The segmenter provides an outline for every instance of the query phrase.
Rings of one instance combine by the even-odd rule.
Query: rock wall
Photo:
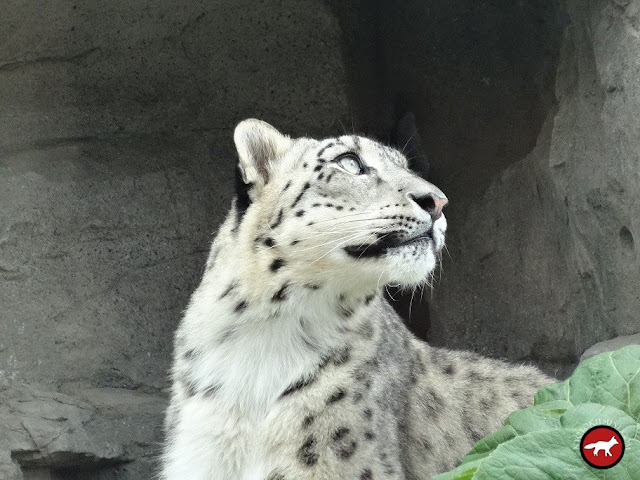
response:
[[[0,19],[0,321],[0,378],[5,384],[0,393],[0,478],[99,478],[96,469],[106,478],[151,478],[160,432],[174,329],[203,268],[212,232],[228,208],[236,159],[232,141],[233,126],[243,118],[256,115],[294,134],[333,133],[349,119],[339,25],[322,2],[189,1],[9,1],[4,2]]]
[[[433,304],[440,317],[432,336],[435,342],[479,350],[515,359],[531,359],[558,365],[575,363],[585,349],[599,341],[640,332],[640,265],[637,242],[640,234],[640,36],[640,1],[570,1],[565,4],[568,20],[564,31],[555,84],[556,105],[549,113],[532,153],[497,174],[484,194],[473,201],[453,241],[456,245]]]

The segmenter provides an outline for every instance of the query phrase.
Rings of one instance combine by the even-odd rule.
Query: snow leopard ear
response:
[[[255,119],[247,119],[238,124],[234,133],[234,140],[239,156],[239,167],[244,183],[260,187],[266,184],[269,180],[270,171],[273,165],[286,151],[290,149],[293,142],[290,137],[281,133],[268,123]]]

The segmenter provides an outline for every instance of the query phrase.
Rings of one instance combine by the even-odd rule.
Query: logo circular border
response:
[[[624,455],[626,447],[625,442],[623,437],[618,430],[610,426],[606,425],[598,425],[588,429],[581,438],[579,446],[580,452],[583,459],[590,467],[597,469],[603,470],[612,468],[620,462]],[[605,428],[613,431],[620,438],[621,442],[621,452],[619,458],[615,462],[610,465],[606,466],[602,466],[594,465],[587,459],[583,446],[586,436],[591,432],[601,428]]]

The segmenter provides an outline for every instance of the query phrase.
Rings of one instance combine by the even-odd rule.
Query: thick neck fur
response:
[[[221,228],[212,248],[201,284],[192,298],[177,338],[175,377],[179,375],[192,391],[213,393],[230,409],[240,409],[247,415],[261,418],[288,387],[313,375],[325,360],[349,343],[351,337],[364,328],[373,328],[368,319],[373,308],[381,302],[374,285],[362,286],[339,278],[315,280],[287,263],[276,241],[255,228],[250,218],[239,219],[235,207]]]

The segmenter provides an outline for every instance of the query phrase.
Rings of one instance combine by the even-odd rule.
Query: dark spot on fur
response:
[[[350,432],[349,428],[345,427],[340,427],[332,434],[332,438],[333,442],[338,441],[344,437]]]
[[[322,165],[318,165],[314,168],[314,172],[316,172],[320,171],[323,167]]]
[[[371,470],[369,469],[364,469],[360,476],[360,480],[371,480],[373,479],[373,475]]]
[[[271,263],[270,268],[271,272],[275,272],[284,266],[286,263],[283,259],[277,258]]]
[[[219,300],[225,297],[229,294],[236,288],[237,284],[238,283],[234,282],[228,286],[219,297]]]
[[[364,417],[368,420],[371,420],[373,415],[372,409],[370,408],[366,408],[363,412]]]
[[[296,212],[296,216],[298,217],[302,217],[305,213],[305,211],[303,210],[299,210]]]
[[[356,392],[354,395],[353,400],[354,404],[357,403],[359,403],[363,398],[363,394],[360,392]]]
[[[335,366],[339,366],[345,364],[350,358],[350,356],[351,346],[347,345],[341,349],[334,355],[333,359],[333,363]]]
[[[272,247],[276,244],[275,243],[274,239],[270,237],[266,237],[263,241],[264,245],[268,247]]]
[[[306,191],[311,186],[309,182],[306,182],[298,196],[296,198],[291,206],[291,208],[294,208],[298,203]]]
[[[355,211],[356,210],[355,207],[352,207],[348,210],[351,211]]]
[[[290,245],[293,246],[299,243],[301,241],[297,240],[293,240]]]
[[[351,316],[354,312],[354,310],[344,305],[340,304],[338,307],[339,311],[339,315],[340,314],[342,318],[347,318]]]
[[[333,443],[332,448],[337,456],[343,460],[351,457],[355,452],[357,448],[357,443],[350,434],[350,429],[346,427],[340,427],[330,436]]]
[[[281,394],[280,398],[282,398],[292,394],[304,388],[309,386],[314,383],[316,377],[313,376],[309,377],[305,377],[300,379],[290,386]]]
[[[276,471],[272,471],[266,479],[267,480],[286,480],[286,478],[283,474]]]
[[[336,210],[340,211],[343,210],[344,207],[339,205],[337,207],[336,205]]]
[[[304,287],[313,290],[317,290],[321,288],[320,285],[314,284],[305,284]]]
[[[433,447],[429,440],[423,437],[421,440],[422,445],[424,449],[428,451],[432,450]]]
[[[318,181],[323,179],[324,177],[324,172],[322,172],[318,175],[317,179]]]
[[[320,150],[317,155],[319,157],[321,157],[325,150],[326,150],[334,145],[334,143],[332,142],[330,143],[329,143]]]
[[[477,382],[479,383],[484,382],[488,382],[492,381],[492,378],[486,375],[480,373],[476,371],[471,370],[468,374],[468,378],[473,382]]]
[[[302,426],[305,429],[309,427],[314,423],[315,419],[316,418],[312,415],[308,415],[303,419]]]
[[[455,374],[455,369],[453,365],[451,364],[448,365],[444,367],[443,372],[447,375],[451,375]]]
[[[298,457],[301,463],[306,466],[312,466],[316,464],[319,457],[315,449],[317,443],[315,438],[311,434],[305,441],[305,442],[300,448],[298,452]]]
[[[341,388],[335,392],[327,399],[326,403],[329,404],[335,403],[345,398],[346,394],[345,390]]]
[[[329,202],[330,203],[326,203],[325,206],[330,208],[333,207],[333,204]]]
[[[322,204],[318,203],[314,203],[313,205],[312,203],[312,207],[318,207]]]
[[[270,226],[271,229],[275,229],[278,225],[279,226],[282,221],[283,217],[283,210],[281,209],[276,219]]]
[[[187,380],[183,380],[182,383],[186,391],[186,395],[189,397],[192,397],[197,394],[195,386],[192,382]]]
[[[272,297],[272,301],[276,302],[277,301],[282,301],[286,299],[286,291],[288,287],[289,283],[285,283]]]
[[[188,360],[192,359],[195,355],[195,349],[191,349],[183,353],[184,358]]]
[[[318,369],[321,370],[325,368],[328,364],[331,359],[331,355],[326,355],[324,356],[323,356],[318,366]]]
[[[326,178],[326,183],[329,183],[335,172],[333,172],[329,174]]]
[[[236,306],[234,310],[236,311],[234,312],[241,312],[241,311],[245,310],[248,305],[246,301],[242,300]]]
[[[292,182],[293,181],[288,181],[284,188],[283,187],[283,192],[285,191],[291,186]]]
[[[379,368],[379,361],[377,357],[373,357],[365,362],[365,365],[369,368],[376,370]]]
[[[407,421],[403,420],[398,423],[398,430],[404,434],[406,432],[407,432],[408,427],[406,422]]]
[[[221,344],[225,342],[231,338],[236,332],[236,325],[231,325],[223,329],[218,341]]]
[[[203,396],[210,398],[214,397],[220,389],[220,385],[212,385],[208,387],[203,391]]]
[[[366,440],[372,440],[376,437],[375,436],[374,432],[370,431],[365,431],[364,435]]]
[[[365,305],[369,305],[374,298],[375,298],[375,294],[371,294],[371,295],[366,296],[364,301]]]
[[[308,163],[306,162],[305,163],[304,162],[302,166],[304,166],[302,167],[306,169],[308,165]]]
[[[469,425],[469,430],[472,442],[475,444],[476,443],[481,439],[483,438],[483,434],[475,430],[471,427]],[[451,446],[455,446],[455,442],[451,444]]]

